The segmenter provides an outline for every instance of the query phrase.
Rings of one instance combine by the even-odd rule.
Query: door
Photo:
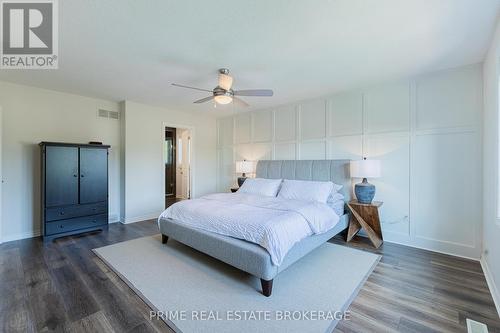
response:
[[[164,153],[165,175],[165,197],[174,197],[176,193],[176,163],[175,159],[176,143],[176,128],[165,128]]]
[[[45,157],[46,172],[45,191],[45,195],[46,207],[78,204],[78,147],[46,146]]]
[[[80,203],[83,204],[100,202],[108,200],[108,166],[107,149],[97,148],[80,148]]]

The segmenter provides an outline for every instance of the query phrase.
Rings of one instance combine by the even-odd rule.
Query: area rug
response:
[[[171,239],[165,245],[161,243],[161,236],[145,237],[95,249],[94,252],[138,294],[152,309],[150,314],[151,320],[164,320],[174,331],[183,333],[200,332],[274,332],[331,332],[340,320],[349,320],[348,307],[380,259],[378,255],[329,243],[324,244],[275,277],[272,295],[268,298],[262,295],[259,279],[221,262]]]

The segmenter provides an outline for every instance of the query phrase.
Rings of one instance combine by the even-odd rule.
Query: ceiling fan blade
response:
[[[195,90],[208,92],[212,92],[212,90],[210,90],[199,88],[189,86],[173,83],[171,84],[174,86],[184,88],[191,89]]]
[[[221,73],[219,73],[218,80],[218,86],[219,86],[225,90],[227,91],[231,89],[233,81],[233,78],[229,75]]]
[[[211,100],[215,97],[212,96],[208,96],[210,97],[206,97],[195,101],[192,103],[200,104]]]
[[[251,90],[240,90],[234,91],[234,95],[241,96],[260,96],[264,97],[269,96],[273,96],[273,90],[267,89],[253,89]]]
[[[233,103],[237,106],[243,107],[247,107],[250,105],[241,99],[236,97],[233,97]]]

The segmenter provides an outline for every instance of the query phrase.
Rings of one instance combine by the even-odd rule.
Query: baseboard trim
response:
[[[493,299],[497,312],[500,318],[500,293],[495,283],[492,275],[486,260],[482,257],[481,256],[480,263],[484,273],[486,280],[486,281]]]
[[[28,232],[11,235],[6,236],[2,237],[2,243],[10,242],[19,240],[32,238],[41,236],[41,232],[39,229],[38,231]]]
[[[429,246],[428,244],[424,245],[412,241],[403,237],[399,238],[395,238],[391,239],[386,237],[386,233],[384,233],[384,243],[389,243],[396,244],[409,247],[428,251],[443,254],[475,261],[479,261],[480,259],[473,255],[469,255],[466,251],[462,251],[458,249],[456,253],[452,250],[444,250],[440,248],[436,247]],[[369,237],[366,234],[360,232],[356,235],[367,238]]]
[[[120,222],[123,224],[127,224],[139,222],[147,220],[156,219],[160,216],[163,211],[159,211],[161,212],[157,212],[144,215],[135,217],[121,219]]]
[[[390,240],[384,239],[384,242],[392,243],[424,250],[438,253],[452,256],[471,260],[475,261],[479,261],[480,259],[472,253],[478,251],[476,250],[471,251],[467,249],[457,248],[455,253],[454,249],[443,249],[439,246],[434,247],[427,245],[430,243],[426,243],[425,246],[418,242],[407,241]]]

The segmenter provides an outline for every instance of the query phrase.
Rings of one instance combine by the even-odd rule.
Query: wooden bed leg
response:
[[[270,296],[272,292],[273,280],[267,280],[261,279],[262,292],[264,296],[268,297]]]
[[[162,234],[162,244],[166,244],[168,241],[168,236]]]

